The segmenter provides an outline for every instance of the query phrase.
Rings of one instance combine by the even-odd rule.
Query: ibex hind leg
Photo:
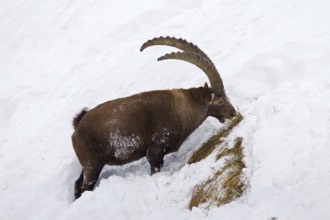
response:
[[[75,199],[79,198],[83,192],[87,191],[91,191],[93,190],[95,185],[104,165],[105,164],[96,164],[92,165],[89,165],[84,167],[80,176],[75,183]]]
[[[83,182],[83,171],[81,171],[81,173],[78,179],[76,180],[74,188],[74,193],[75,199],[79,198],[80,197],[82,192],[81,190]]]

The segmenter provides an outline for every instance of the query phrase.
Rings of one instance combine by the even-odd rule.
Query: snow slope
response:
[[[1,2],[0,17],[0,219],[172,219],[300,219],[330,219],[330,150],[330,2],[326,0],[311,1],[307,0],[257,0],[253,1],[235,0],[206,1],[198,0],[108,1],[12,0]],[[108,100],[148,90],[199,86],[208,80],[200,70],[184,62],[172,61],[156,62],[156,58],[174,49],[163,47],[153,47],[140,54],[139,49],[144,41],[160,34],[185,38],[199,45],[213,60],[222,76],[228,95],[246,118],[228,138],[229,143],[237,136],[243,136],[247,164],[246,173],[250,181],[249,192],[240,199],[227,205],[207,211],[201,208],[187,209],[193,187],[206,178],[222,164],[214,163],[214,155],[197,164],[185,165],[186,157],[222,125],[210,118],[192,134],[177,153],[166,156],[164,170],[153,176],[149,176],[149,166],[145,159],[120,167],[106,167],[101,174],[101,180],[93,192],[87,192],[78,200],[73,202],[73,184],[80,172],[81,168],[72,147],[70,137],[73,130],[71,124],[72,117],[84,106],[91,107]]]

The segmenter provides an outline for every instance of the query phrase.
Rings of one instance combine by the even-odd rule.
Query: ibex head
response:
[[[218,119],[222,123],[227,119],[233,118],[236,114],[235,108],[233,106],[226,95],[222,80],[215,66],[208,56],[200,49],[195,45],[183,39],[178,39],[171,37],[158,37],[160,38],[155,38],[148,41],[143,44],[140,50],[141,51],[150,46],[157,45],[165,45],[174,47],[183,51],[181,52],[175,52],[159,57],[158,61],[170,59],[174,59],[186,61],[191,63],[200,68],[207,76],[211,85],[210,89],[206,83],[204,87],[206,89],[212,90],[212,96],[211,101],[209,107],[209,115],[214,117]]]

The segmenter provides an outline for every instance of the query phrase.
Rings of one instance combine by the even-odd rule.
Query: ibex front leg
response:
[[[163,166],[163,159],[165,154],[164,149],[163,147],[160,147],[156,145],[151,147],[147,150],[146,155],[148,161],[151,167],[151,175],[153,175],[155,173],[160,171]]]

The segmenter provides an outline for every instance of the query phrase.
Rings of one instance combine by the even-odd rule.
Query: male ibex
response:
[[[141,50],[154,45],[165,45],[175,47],[183,51],[162,56],[157,60],[176,59],[186,61],[195,65],[205,72],[210,82],[211,88],[206,85],[204,87],[185,89],[178,89],[146,92],[106,102],[88,111],[84,110],[74,118],[73,123],[75,130],[72,136],[73,147],[82,166],[82,173],[75,183],[75,198],[79,198],[84,191],[92,190],[104,165],[122,165],[139,159],[146,156],[151,168],[151,174],[160,170],[163,164],[164,155],[177,151],[188,136],[209,116],[217,118],[220,122],[224,122],[225,118],[230,119],[236,115],[235,110],[225,93],[223,83],[215,66],[206,54],[196,46],[182,39],[158,37],[148,41],[142,45]]]

